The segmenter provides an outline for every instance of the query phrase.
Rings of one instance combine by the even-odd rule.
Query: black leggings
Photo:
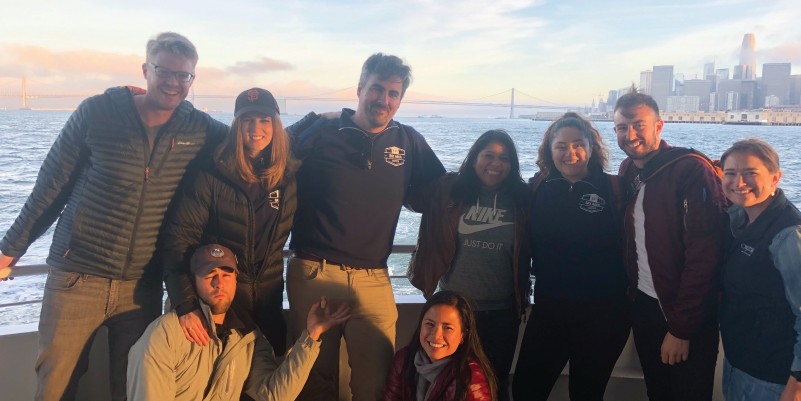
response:
[[[554,385],[568,361],[570,362],[569,390],[570,400],[603,400],[604,393],[615,364],[627,342],[630,331],[630,302],[625,295],[607,299],[573,300],[559,300],[545,297],[538,294],[527,324],[515,372],[513,384],[513,396],[516,401],[529,400],[547,400]]]
[[[515,309],[510,309],[487,311],[474,311],[477,329],[477,333],[498,380],[498,397],[499,401],[509,400],[508,387],[509,383],[508,379],[512,364],[518,336],[520,321]]]

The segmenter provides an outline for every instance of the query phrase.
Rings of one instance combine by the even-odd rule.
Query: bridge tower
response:
[[[23,104],[21,110],[31,110],[28,106],[27,84],[26,78],[23,75],[22,80],[22,100]]]
[[[511,102],[510,119],[514,119],[514,97],[515,91],[513,87],[511,90]]]

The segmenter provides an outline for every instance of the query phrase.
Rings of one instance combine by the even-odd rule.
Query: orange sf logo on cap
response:
[[[254,90],[250,90],[252,91],[248,91],[248,100],[251,102],[253,102],[258,99],[259,95],[258,91]]]

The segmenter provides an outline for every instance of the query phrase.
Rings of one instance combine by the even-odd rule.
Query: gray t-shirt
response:
[[[440,289],[460,292],[474,301],[477,310],[496,310],[510,308],[514,301],[513,249],[514,243],[514,205],[508,191],[488,192],[482,191],[477,203],[465,203],[459,221],[456,252],[450,270],[441,278]]]
[[[149,127],[145,124],[143,124],[145,128],[147,136],[149,142],[151,155],[153,155],[152,154],[154,150],[154,143],[157,135],[159,131],[163,126],[164,124],[159,125],[151,127]]]

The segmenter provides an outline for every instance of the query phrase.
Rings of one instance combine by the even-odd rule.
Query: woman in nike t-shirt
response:
[[[411,258],[408,272],[409,280],[429,298],[437,288],[459,292],[469,297],[473,303],[478,335],[497,376],[500,400],[508,399],[508,378],[514,354],[521,316],[528,304],[530,284],[530,259],[527,227],[530,191],[522,179],[519,169],[519,161],[514,141],[504,130],[493,130],[482,134],[472,146],[458,172],[446,174],[433,185],[427,193],[416,249]]]

